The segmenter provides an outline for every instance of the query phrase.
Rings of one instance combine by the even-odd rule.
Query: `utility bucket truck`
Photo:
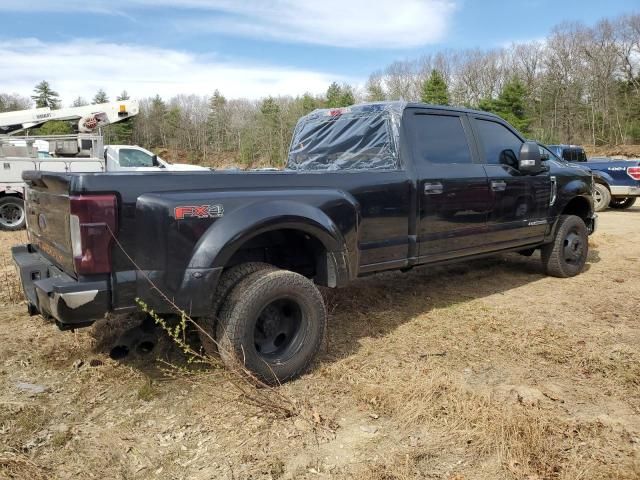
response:
[[[24,208],[24,183],[21,177],[24,171],[76,172],[153,171],[202,170],[206,168],[192,165],[170,164],[142,147],[125,145],[104,145],[100,131],[101,127],[128,119],[138,114],[138,101],[129,100],[103,104],[53,110],[46,108],[0,113],[0,230],[17,230],[24,227],[26,219]],[[77,120],[77,134],[44,136],[18,136],[14,135],[30,128],[37,127],[51,120]]]

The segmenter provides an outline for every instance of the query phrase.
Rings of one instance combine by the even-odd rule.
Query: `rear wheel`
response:
[[[541,250],[541,258],[547,274],[553,276],[563,278],[571,277],[578,274],[583,270],[588,254],[588,237],[587,228],[584,222],[580,217],[573,215],[563,215],[559,218],[555,237],[553,242],[543,246]]]
[[[615,209],[626,209],[632,207],[636,201],[636,197],[612,197],[608,207]]]
[[[260,270],[241,280],[231,292],[221,310],[217,327],[217,339],[221,358],[230,369],[244,368],[265,383],[275,384],[295,378],[306,371],[320,349],[326,329],[326,312],[322,297],[314,283],[298,273],[282,270]]]
[[[217,352],[217,346],[215,340],[217,319],[221,308],[228,295],[238,282],[249,275],[261,270],[273,270],[276,268],[269,264],[260,262],[247,262],[229,268],[224,271],[218,283],[212,304],[210,315],[203,317],[198,320],[199,327],[198,334],[201,344],[205,353],[209,355],[215,355]]]
[[[611,199],[611,195],[609,189],[604,185],[597,182],[594,186],[593,196],[594,202],[594,208],[596,212],[601,211],[605,209],[609,206]]]
[[[26,218],[23,200],[17,197],[11,196],[0,198],[0,229],[12,231],[24,228],[26,222]]]

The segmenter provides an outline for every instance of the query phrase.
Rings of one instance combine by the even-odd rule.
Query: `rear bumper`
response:
[[[640,186],[610,186],[610,191],[613,196],[623,196],[627,197],[632,196],[640,196]]]
[[[13,259],[19,274],[23,291],[28,303],[29,313],[33,315],[38,313],[44,316],[53,317],[60,329],[65,330],[88,326],[105,315],[110,309],[110,290],[108,280],[79,281],[64,273],[43,256],[34,250],[31,244],[12,247],[12,253]]]

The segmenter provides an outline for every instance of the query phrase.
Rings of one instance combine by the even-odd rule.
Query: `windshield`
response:
[[[394,115],[397,104],[366,104],[353,107],[329,110],[316,110],[299,121],[295,130],[288,157],[287,168],[297,170],[352,170],[375,169],[397,169],[397,126]]]

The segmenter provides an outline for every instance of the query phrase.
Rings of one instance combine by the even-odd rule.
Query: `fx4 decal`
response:
[[[222,205],[191,205],[187,206],[178,206],[174,208],[174,216],[176,220],[182,220],[186,218],[198,218],[202,219],[207,218],[218,218],[223,216],[224,210]]]

